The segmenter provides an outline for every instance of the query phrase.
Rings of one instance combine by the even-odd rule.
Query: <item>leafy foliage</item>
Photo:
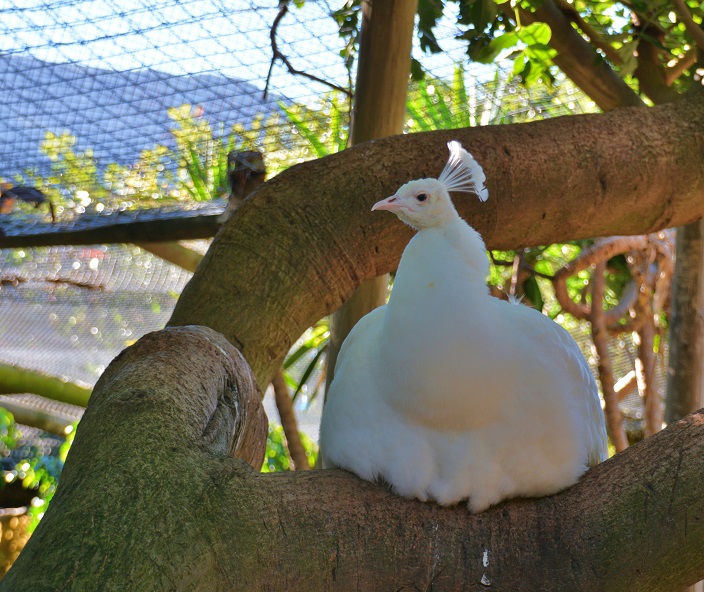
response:
[[[3,408],[0,408],[0,446],[5,450],[13,450],[16,448],[18,439],[21,435],[15,422],[13,414]]]
[[[176,144],[176,155],[178,159],[178,178],[181,182],[181,187],[186,190],[191,198],[196,201],[204,201],[229,194],[227,178],[228,167],[227,154],[238,146],[237,135],[234,131],[226,136],[222,133],[215,135],[208,120],[202,118],[202,109],[185,104],[177,108],[168,109],[168,116],[175,122],[176,126],[172,131]]]
[[[292,131],[300,135],[303,141],[299,149],[312,158],[320,158],[340,151],[346,148],[349,136],[349,112],[350,108],[349,99],[341,93],[334,91],[323,96],[318,103],[317,108],[313,108],[298,104],[289,106],[279,103],[282,109],[292,125]]]
[[[317,396],[324,382],[324,362],[329,343],[330,333],[329,317],[320,320],[304,334],[297,344],[289,353],[284,362],[285,377],[289,387],[294,389],[292,397],[295,402],[301,393],[305,392],[309,402]],[[311,392],[307,392],[307,383],[317,371],[318,377]],[[294,378],[292,371],[300,365],[304,365],[299,377]]]
[[[3,485],[19,481],[23,488],[33,491],[37,495],[33,498],[29,512],[31,519],[29,528],[30,532],[36,528],[55,492],[66,457],[74,438],[76,423],[69,429],[64,442],[61,446],[57,457],[42,455],[35,446],[30,446],[28,456],[17,462],[13,468],[4,472]],[[18,449],[21,443],[21,431],[15,422],[13,415],[4,408],[0,408],[0,454],[5,457],[9,456],[12,451]]]
[[[172,133],[175,149],[160,145],[141,151],[139,161],[131,165],[109,163],[100,167],[91,148],[79,153],[75,149],[77,138],[66,131],[58,135],[47,131],[39,150],[51,161],[49,175],[41,176],[37,169],[29,169],[14,181],[39,188],[50,198],[59,214],[97,212],[138,207],[151,207],[183,200],[203,201],[225,196],[229,193],[227,178],[227,156],[230,151],[248,149],[262,142],[263,130],[261,118],[255,119],[249,128],[239,124],[234,124],[226,135],[222,129],[215,133],[200,108],[185,104],[168,110],[168,114],[174,123]],[[272,132],[265,143],[269,145],[276,141]],[[30,211],[31,205],[19,204],[22,209]]]
[[[260,472],[267,473],[291,470],[290,458],[287,451],[285,434],[283,428],[279,425],[270,422],[268,430],[266,452],[263,466]],[[312,468],[316,465],[318,453],[317,445],[304,433],[300,431],[300,436],[301,442],[305,450],[309,463]]]

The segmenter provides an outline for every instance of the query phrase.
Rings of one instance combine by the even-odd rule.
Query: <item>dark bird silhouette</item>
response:
[[[0,183],[0,213],[6,214],[11,212],[15,202],[17,200],[34,205],[37,208],[44,203],[48,203],[53,224],[56,220],[54,205],[48,197],[43,192],[36,188],[27,186],[14,186],[10,183]]]
[[[233,151],[228,154],[228,171],[227,175],[230,188],[230,194],[228,204],[220,219],[222,223],[227,220],[245,197],[261,185],[265,181],[266,171],[262,153],[258,151]]]

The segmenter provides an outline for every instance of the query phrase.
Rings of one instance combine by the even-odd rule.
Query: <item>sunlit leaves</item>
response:
[[[169,108],[168,114],[175,124],[172,132],[176,145],[176,156],[179,167],[181,186],[194,201],[210,200],[228,194],[227,171],[227,156],[238,144],[237,134],[233,132],[226,135],[221,131],[218,135],[214,133],[208,120],[202,117],[200,108],[185,104],[177,108]]]
[[[421,49],[426,52],[437,53],[441,52],[442,50],[435,36],[434,30],[443,13],[444,3],[442,0],[419,0],[418,5],[418,19],[417,32],[420,43]]]
[[[340,54],[343,59],[348,72],[351,72],[357,53],[361,24],[360,14],[361,12],[361,0],[347,0],[341,8],[333,12],[332,15],[338,25],[340,37],[345,41],[344,47],[340,50]]]
[[[513,74],[521,76],[522,81],[528,86],[540,80],[547,83],[553,81],[553,77],[550,72],[551,60],[557,53],[548,44],[551,37],[550,27],[544,23],[536,22],[525,27],[521,27],[493,38],[490,43],[473,54],[474,61],[485,63],[493,63],[503,52],[516,47],[516,51],[511,54],[514,60]]]
[[[306,393],[308,401],[312,401],[318,394],[324,382],[323,370],[325,357],[328,347],[330,335],[329,319],[325,318],[320,320],[306,332],[296,345],[289,353],[284,362],[285,377],[290,387],[294,389],[292,397],[294,402],[302,392],[307,389],[307,383],[314,375],[319,374],[312,390]],[[292,375],[295,368],[297,372],[297,376]]]
[[[283,428],[279,425],[270,422],[267,437],[265,457],[261,472],[266,473],[286,471],[291,468],[291,462],[287,450],[286,443],[286,439]],[[317,445],[304,433],[299,432],[300,438],[311,468],[315,467],[317,461],[318,451]]]
[[[308,107],[300,104],[288,105],[280,103],[281,107],[292,126],[292,131],[299,135],[304,142],[298,145],[299,150],[308,154],[308,158],[318,158],[341,151],[346,147],[349,135],[349,99],[337,91],[333,91],[321,97],[316,106]]]
[[[0,446],[2,446],[9,450],[16,448],[18,438],[20,437],[20,433],[15,422],[13,414],[5,409],[0,407]]]
[[[24,488],[34,492],[35,497],[32,501],[29,513],[32,519],[29,526],[30,533],[37,526],[55,492],[67,453],[72,443],[75,432],[75,424],[67,429],[67,436],[59,451],[59,456],[44,456],[36,446],[26,444],[21,441],[21,433],[15,423],[14,416],[4,408],[0,408],[0,453],[6,457],[13,451],[17,452],[21,444],[21,454],[26,454],[25,458],[19,460],[13,468],[4,472],[2,485],[17,482]]]

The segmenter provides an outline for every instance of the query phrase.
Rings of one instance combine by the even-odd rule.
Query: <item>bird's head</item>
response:
[[[402,221],[419,230],[442,227],[457,219],[458,215],[449,195],[451,191],[476,193],[481,201],[486,201],[488,194],[484,184],[486,178],[481,167],[466,150],[457,141],[449,142],[450,156],[447,164],[438,178],[414,180],[403,185],[394,195],[374,204],[372,211],[387,210],[396,214]]]
[[[422,179],[407,182],[392,196],[378,202],[372,207],[372,211],[381,210],[387,210],[396,214],[400,220],[419,230],[432,227],[442,227],[457,218],[458,214],[445,187],[435,179]]]

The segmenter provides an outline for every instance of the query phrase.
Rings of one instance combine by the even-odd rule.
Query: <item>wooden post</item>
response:
[[[364,0],[362,7],[362,28],[351,130],[351,145],[357,144],[387,136],[402,133],[406,107],[408,80],[410,71],[412,40],[418,0]],[[385,303],[387,293],[388,275],[383,275],[363,282],[352,296],[333,314],[331,326],[331,340],[327,356],[327,386],[332,381],[336,359],[340,348],[347,335],[359,319],[375,308]]]

